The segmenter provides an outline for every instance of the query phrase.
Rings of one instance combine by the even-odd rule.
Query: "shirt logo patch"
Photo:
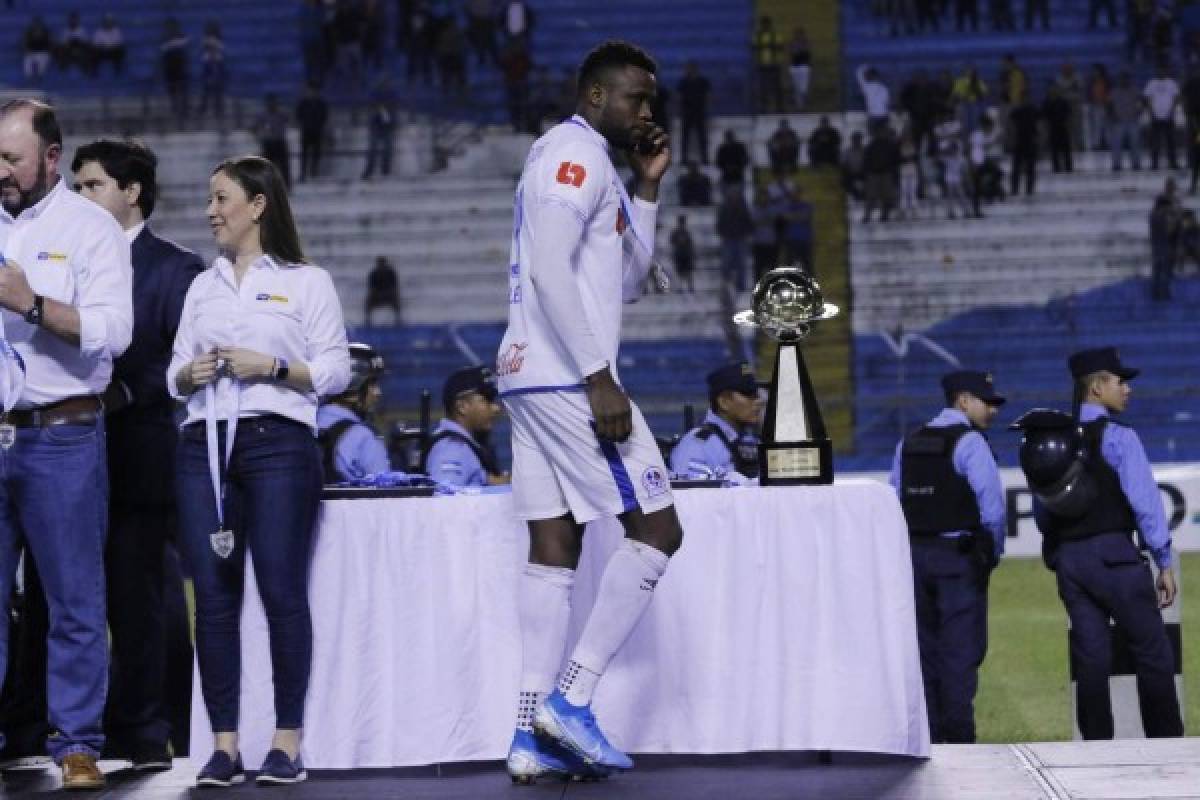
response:
[[[36,259],[39,261],[57,261],[64,262],[68,260],[68,254],[50,251],[41,251],[37,253]]]
[[[259,293],[255,296],[255,300],[263,302],[288,303],[289,298],[285,296],[266,293]]]
[[[662,470],[655,466],[646,469],[641,476],[642,484],[648,495],[652,497],[662,494],[668,489],[669,485]]]
[[[585,168],[581,165],[570,162],[562,162],[558,170],[556,177],[557,182],[564,185],[568,185],[578,188],[582,186],[587,174]]]

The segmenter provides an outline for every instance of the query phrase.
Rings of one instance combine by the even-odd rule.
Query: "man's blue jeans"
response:
[[[105,600],[104,549],[107,526],[108,484],[103,420],[87,425],[58,425],[17,429],[15,443],[7,450],[0,449],[0,596],[5,606],[0,618],[0,682],[4,678],[9,642],[8,600],[11,596],[21,540],[26,542],[43,584],[50,615],[47,676],[48,711],[52,732],[48,742],[49,753],[57,762],[74,753],[99,754],[104,742],[102,721],[108,681],[108,651]]]

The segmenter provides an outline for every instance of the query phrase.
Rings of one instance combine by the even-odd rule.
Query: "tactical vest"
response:
[[[1084,516],[1072,519],[1046,512],[1046,525],[1042,534],[1065,540],[1086,538],[1096,534],[1114,532],[1131,533],[1137,526],[1135,515],[1121,486],[1117,471],[1103,458],[1102,445],[1104,431],[1110,420],[1105,416],[1082,425],[1087,456],[1083,466],[1091,478],[1096,482],[1097,498]]]
[[[726,448],[730,455],[733,467],[737,472],[749,478],[754,478],[758,476],[759,465],[757,445],[751,440],[739,437],[737,441],[731,441],[720,427],[711,423],[705,423],[697,430],[697,439],[706,440],[715,434]]]
[[[968,480],[954,469],[953,455],[959,439],[974,429],[966,424],[943,427],[924,427],[905,438],[901,453],[901,503],[911,535],[930,535],[944,532],[982,529],[982,523],[976,495]]]
[[[485,472],[489,475],[495,475],[499,474],[495,460],[492,454],[484,448],[473,438],[453,430],[443,430],[430,438],[422,450],[419,469],[421,473],[428,474],[427,465],[428,458],[434,446],[439,442],[445,439],[455,439],[467,445],[475,454]]]
[[[347,430],[357,424],[362,424],[354,420],[341,419],[318,433],[318,444],[322,453],[322,467],[324,479],[323,481],[326,485],[340,482],[344,480],[343,476],[339,475],[335,463],[335,456],[338,443]]]

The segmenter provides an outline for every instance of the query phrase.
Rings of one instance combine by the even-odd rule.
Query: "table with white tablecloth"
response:
[[[686,538],[656,590],[653,603],[598,685],[593,709],[616,746],[634,753],[719,753],[770,750],[860,751],[929,756],[929,739],[917,647],[910,556],[904,520],[893,491],[876,481],[846,481],[830,487],[695,489],[675,493]],[[526,526],[513,518],[508,494],[401,499],[326,500],[321,511],[309,579],[315,646],[303,737],[305,763],[314,768],[386,767],[503,758],[512,736],[521,659],[516,587],[529,547]],[[241,747],[248,765],[257,765],[268,748],[274,719],[266,622],[249,566],[242,629]],[[622,535],[615,519],[589,525],[573,598],[571,638],[578,636],[605,564]],[[202,763],[210,755],[212,739],[197,680],[192,719],[192,758]]]

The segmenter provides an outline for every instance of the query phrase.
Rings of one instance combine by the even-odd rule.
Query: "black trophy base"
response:
[[[828,485],[834,483],[832,442],[826,438],[798,442],[760,443],[759,448],[759,466],[760,486],[807,485]]]

